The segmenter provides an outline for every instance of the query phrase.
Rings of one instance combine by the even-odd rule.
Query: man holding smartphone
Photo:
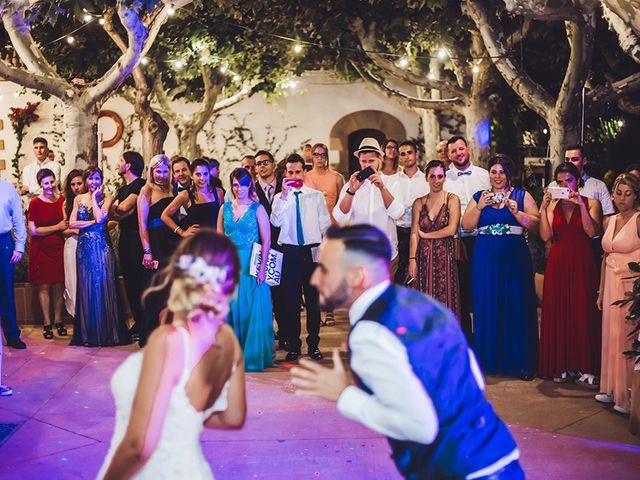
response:
[[[322,192],[315,190],[304,185],[305,171],[305,160],[299,154],[291,154],[286,160],[285,178],[282,183],[282,192],[275,196],[272,207],[271,224],[280,228],[278,243],[283,254],[282,280],[280,287],[287,297],[282,307],[284,319],[279,334],[285,336],[288,349],[286,361],[296,361],[301,355],[300,326],[300,311],[303,291],[305,298],[305,305],[307,321],[307,350],[310,357],[315,360],[321,360],[323,356],[318,347],[321,315],[317,290],[309,284],[317,258],[317,248],[324,234],[331,224],[328,210]]]
[[[379,171],[382,163],[383,154],[377,140],[366,136],[362,141],[358,149],[354,153],[360,163],[361,171],[354,173],[342,189],[337,204],[333,210],[333,216],[339,225],[367,224],[377,227],[387,235],[391,245],[391,274],[393,279],[398,265],[398,242],[395,222],[404,214],[404,205],[396,198],[396,194],[392,192],[389,177],[381,175]]]

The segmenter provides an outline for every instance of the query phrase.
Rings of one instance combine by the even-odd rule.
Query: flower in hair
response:
[[[213,282],[218,283],[224,282],[227,278],[227,269],[218,266],[210,265],[201,257],[194,258],[192,255],[185,255],[180,256],[178,260],[178,266],[182,271],[195,280],[197,284],[202,285]]]

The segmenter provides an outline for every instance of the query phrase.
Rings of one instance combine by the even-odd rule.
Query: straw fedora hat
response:
[[[379,143],[375,138],[369,137],[365,137],[361,142],[359,148],[354,152],[354,156],[358,157],[359,153],[364,152],[375,152],[382,156],[384,156]]]

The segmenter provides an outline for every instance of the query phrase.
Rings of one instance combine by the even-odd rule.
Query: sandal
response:
[[[334,315],[332,312],[326,314],[325,320],[323,323],[324,326],[335,326],[335,320]]]
[[[55,324],[55,328],[56,326],[58,336],[66,336],[69,334],[68,333],[63,323],[62,322]]]
[[[599,390],[599,378],[594,375],[590,374],[581,374],[580,378],[575,383],[581,386],[593,390]]]
[[[54,335],[53,337],[52,326],[50,325],[44,325],[43,328],[43,337],[48,340],[53,339]]]

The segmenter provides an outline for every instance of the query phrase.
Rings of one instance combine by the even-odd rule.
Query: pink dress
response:
[[[613,236],[618,215],[611,217],[609,223],[602,240],[603,249],[606,254],[603,291],[602,342],[600,390],[604,393],[613,396],[615,404],[628,410],[630,409],[630,399],[631,375],[633,367],[633,359],[625,356],[622,352],[630,349],[632,341],[628,336],[633,329],[633,323],[625,319],[630,307],[611,306],[613,302],[624,298],[626,291],[631,291],[633,286],[634,278],[628,267],[628,262],[640,261],[640,238],[637,231],[637,222],[638,212],[632,216],[615,237]]]

